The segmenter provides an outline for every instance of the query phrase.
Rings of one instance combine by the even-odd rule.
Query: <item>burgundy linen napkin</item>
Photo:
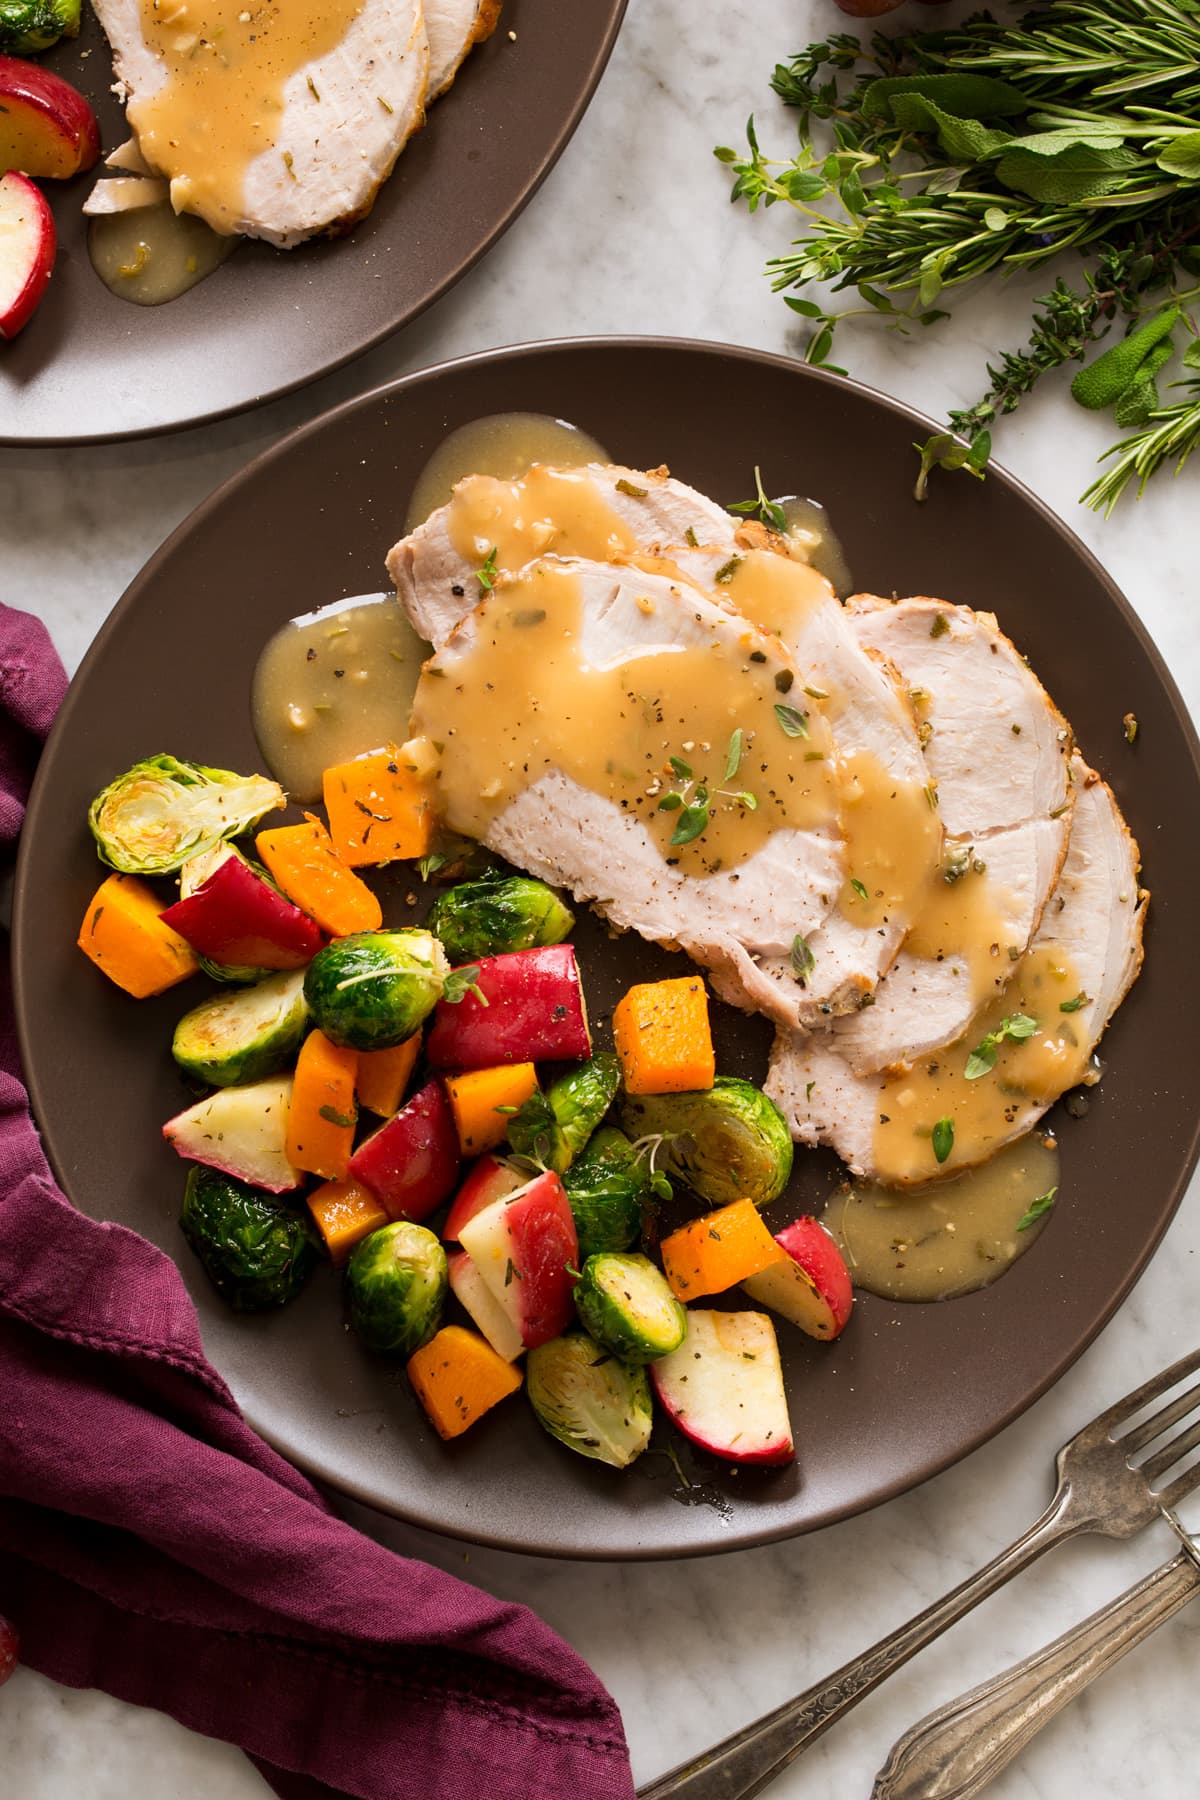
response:
[[[173,1262],[133,1232],[80,1215],[52,1183],[21,1086],[6,957],[0,960],[0,1610],[20,1627],[23,1661],[68,1686],[97,1687],[243,1747],[285,1800],[473,1800],[632,1800],[633,1786],[617,1706],[582,1660],[526,1608],[499,1602],[447,1574],[390,1552],[337,1520],[315,1488],[247,1428],[226,1385],[204,1357],[195,1312]],[[0,847],[15,843],[39,748],[66,684],[45,630],[32,618],[0,605]]]

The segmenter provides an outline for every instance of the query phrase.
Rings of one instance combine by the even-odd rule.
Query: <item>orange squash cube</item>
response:
[[[390,1118],[398,1111],[419,1055],[422,1039],[419,1030],[414,1036],[395,1046],[380,1050],[359,1052],[356,1082],[356,1093],[359,1105],[384,1118]]]
[[[707,994],[702,978],[697,975],[631,987],[614,1010],[612,1024],[614,1043],[621,1062],[625,1089],[631,1094],[649,1095],[710,1089],[715,1079],[715,1059],[709,1021]]]
[[[443,1327],[428,1343],[414,1353],[407,1365],[408,1378],[438,1434],[447,1441],[460,1435],[502,1399],[522,1386],[522,1373],[498,1354],[482,1336],[457,1325]]]
[[[333,1181],[347,1176],[357,1118],[355,1087],[358,1052],[333,1044],[319,1029],[312,1030],[302,1044],[296,1066],[288,1118],[285,1154],[292,1166]]]
[[[535,1064],[529,1062],[475,1070],[445,1077],[445,1084],[464,1156],[479,1155],[501,1143],[506,1137],[511,1109],[517,1108],[536,1091],[538,1085]]]
[[[660,1248],[666,1278],[676,1296],[683,1301],[721,1292],[787,1258],[750,1199],[742,1199],[686,1224],[662,1241]]]
[[[101,885],[90,902],[77,939],[78,945],[100,970],[126,992],[140,999],[158,994],[190,977],[200,966],[196,954],[186,940],[160,919],[164,904],[147,884],[135,877],[114,872]]]
[[[434,812],[427,780],[406,764],[398,747],[393,746],[324,771],[323,792],[331,839],[342,860],[355,868],[426,855],[433,837]]]
[[[307,1196],[307,1204],[334,1266],[344,1265],[355,1246],[364,1238],[390,1222],[389,1215],[370,1192],[352,1179],[346,1178],[326,1182]]]

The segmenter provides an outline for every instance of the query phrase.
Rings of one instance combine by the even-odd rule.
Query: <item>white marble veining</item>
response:
[[[768,142],[786,143],[791,127],[766,85],[775,58],[843,21],[826,0],[737,0],[701,8],[683,0],[631,0],[627,24],[597,98],[562,162],[504,241],[462,285],[400,338],[301,394],[222,425],[130,447],[0,453],[0,593],[44,616],[73,668],[131,576],[207,491],[291,425],[378,381],[461,352],[544,336],[624,331],[694,335],[794,351],[797,324],[760,275],[762,260],[788,236],[780,210],[753,220],[728,205],[726,179],[710,157],[712,143],[736,140],[752,108]],[[361,1529],[536,1608],[593,1662],[622,1705],[641,1782],[820,1677],[946,1589],[1022,1529],[1048,1498],[1053,1449],[1107,1400],[1181,1351],[1195,1336],[1200,1219],[1195,1188],[1131,1299],[1082,1361],[1024,1418],[962,1465],[878,1511],[802,1541],[685,1564],[622,1566],[557,1564],[454,1545],[351,1508]],[[1126,1546],[1084,1540],[1065,1547],[930,1649],[824,1739],[770,1791],[785,1800],[823,1791],[863,1797],[895,1737],[921,1713],[1059,1632],[1172,1553],[1165,1527]],[[251,1800],[266,1788],[240,1754],[97,1694],[70,1694],[23,1670],[0,1694],[0,1787],[24,1800]],[[1030,403],[999,437],[1000,457],[1091,544],[1148,624],[1194,712],[1200,711],[1200,654],[1193,589],[1198,550],[1194,470],[1104,523],[1075,505],[1106,428],[1071,405],[1058,383]],[[1194,1685],[1200,1608],[1183,1613],[1045,1731],[992,1788],[998,1800],[1124,1800],[1132,1784],[1165,1800],[1184,1800],[1197,1792]],[[857,374],[934,415],[976,391],[982,361],[1005,338],[994,286],[963,304],[952,327],[910,339],[864,333],[844,346]]]

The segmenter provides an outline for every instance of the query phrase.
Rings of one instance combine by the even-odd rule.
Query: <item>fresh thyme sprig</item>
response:
[[[745,154],[723,146],[714,153],[734,174],[733,196],[752,211],[783,203],[805,222],[801,236],[766,265],[774,286],[812,326],[805,360],[840,373],[830,354],[843,320],[872,313],[901,333],[939,322],[959,289],[989,272],[1039,266],[1073,249],[1087,259],[1079,277],[1060,277],[1036,303],[1026,344],[1001,352],[976,403],[949,414],[949,430],[922,444],[918,495],[935,465],[984,474],[995,420],[1013,411],[1044,375],[1086,356],[1119,320],[1130,329],[1199,293],[1187,280],[1200,270],[1200,16],[1190,0],[1058,0],[1009,25],[978,14],[954,29],[892,37],[877,32],[866,45],[848,33],[836,34],[776,66],[771,86],[799,115],[799,147],[789,159],[768,158],[750,120]],[[1154,380],[1170,353],[1172,317],[1111,402],[1117,426],[1136,428],[1107,454],[1115,460],[1084,497],[1108,511],[1135,478],[1141,486],[1165,462],[1181,467],[1200,435],[1195,380],[1177,406],[1162,406]],[[854,290],[862,304],[838,310],[804,295],[815,282],[837,293]]]

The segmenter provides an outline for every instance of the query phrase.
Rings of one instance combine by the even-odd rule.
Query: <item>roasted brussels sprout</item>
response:
[[[750,1083],[735,1077],[717,1077],[711,1090],[656,1096],[626,1096],[620,1108],[621,1125],[635,1138],[649,1134],[663,1138],[659,1161],[669,1175],[677,1177],[716,1207],[744,1197],[763,1207],[780,1195],[792,1172],[793,1148],[784,1119],[773,1101]]]
[[[438,897],[426,922],[442,943],[452,963],[459,964],[502,953],[556,944],[564,940],[574,924],[574,916],[547,885],[523,876],[505,876],[495,870],[473,881],[457,885]]]
[[[256,1312],[284,1305],[302,1289],[319,1259],[316,1239],[306,1217],[266,1193],[220,1171],[198,1165],[189,1170],[180,1219],[182,1231],[223,1299],[236,1310]]]
[[[310,1015],[303,993],[304,971],[287,971],[270,976],[254,985],[227,992],[192,1009],[179,1021],[173,1037],[172,1054],[182,1069],[202,1081],[216,1087],[255,1082],[280,1070],[290,1062],[306,1032]]]
[[[581,1324],[601,1346],[628,1362],[642,1364],[672,1353],[685,1340],[688,1316],[659,1269],[643,1254],[600,1253],[586,1260],[573,1294]]]
[[[186,860],[250,829],[268,812],[287,804],[281,786],[261,776],[245,776],[160,754],[139,763],[105,787],[89,807],[89,822],[101,860],[123,873],[139,875],[165,874],[179,869]]]
[[[347,1267],[347,1289],[351,1324],[367,1345],[376,1351],[407,1357],[437,1333],[448,1286],[447,1261],[444,1249],[435,1234],[425,1227],[400,1220],[372,1233],[354,1249]]]
[[[23,56],[40,54],[62,38],[78,36],[80,27],[81,0],[0,0],[0,53]]]
[[[539,1090],[530,1096],[508,1123],[508,1143],[514,1152],[563,1174],[592,1135],[613,1102],[620,1084],[620,1065],[612,1052],[600,1052],[553,1083],[544,1093]]]
[[[639,1155],[625,1133],[614,1127],[604,1127],[597,1131],[566,1173],[564,1184],[576,1225],[581,1262],[598,1252],[626,1250],[638,1237],[643,1209],[651,1195],[651,1176],[648,1157]]]
[[[449,964],[440,942],[426,929],[358,933],[333,941],[314,957],[305,976],[304,992],[315,1021],[329,1039],[339,1045],[366,1051],[394,1047],[414,1034],[443,993]]]
[[[624,1469],[647,1447],[652,1429],[652,1399],[645,1368],[622,1360],[598,1344],[585,1331],[573,1330],[530,1351],[527,1360],[527,1393],[538,1421],[548,1433],[579,1454]]]

